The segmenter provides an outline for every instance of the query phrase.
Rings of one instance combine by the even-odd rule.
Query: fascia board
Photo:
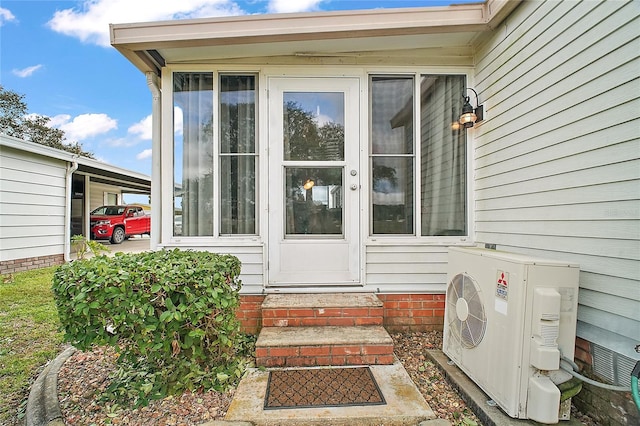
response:
[[[141,71],[158,73],[157,68],[138,53],[148,50],[174,49],[213,46],[234,45],[340,39],[367,38],[461,32],[483,32],[496,27],[522,0],[488,0],[482,3],[432,7],[365,10],[241,16],[138,23],[110,24],[111,44]]]
[[[240,16],[230,17],[127,24],[111,24],[111,45],[140,49],[149,49],[226,44],[263,43],[285,41],[382,36],[391,35],[439,33],[453,31],[475,31],[487,28],[486,10],[483,3],[457,6],[334,12]]]

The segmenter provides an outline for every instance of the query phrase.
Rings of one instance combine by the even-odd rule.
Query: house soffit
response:
[[[111,44],[143,72],[156,72],[166,64],[219,62],[225,60],[241,60],[245,58],[301,57],[409,57],[413,55],[427,55],[472,56],[472,42],[483,32],[488,30],[496,24],[492,17],[505,15],[505,8],[512,9],[518,1],[494,0],[486,3],[433,7],[268,15],[257,15],[129,24],[111,24]]]

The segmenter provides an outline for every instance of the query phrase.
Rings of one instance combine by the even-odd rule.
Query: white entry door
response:
[[[355,285],[360,283],[360,226],[359,111],[359,80],[354,78],[278,78],[269,78],[269,214],[268,281],[270,286],[298,286]]]

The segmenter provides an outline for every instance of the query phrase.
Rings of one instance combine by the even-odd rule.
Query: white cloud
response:
[[[137,123],[129,127],[128,132],[129,134],[138,135],[139,138],[143,140],[152,140],[152,117],[153,116],[149,115]]]
[[[144,22],[177,19],[183,19],[237,15],[245,14],[241,8],[231,0],[183,0],[179,1],[171,0],[137,1],[125,0],[84,0],[80,7],[61,10],[57,11],[47,25],[53,31],[77,38],[83,42],[106,46],[110,46],[109,23],[121,23]]]
[[[318,10],[318,6],[324,0],[298,0],[294,1],[290,0],[269,0],[268,11],[271,13],[290,13],[310,11]]]
[[[139,141],[138,139],[134,139],[123,137],[125,138],[115,138],[103,139],[102,143],[110,147],[130,147],[136,145]]]
[[[128,134],[136,137],[141,140],[152,140],[152,115],[149,115],[144,118],[138,122],[132,125],[128,129]],[[182,110],[178,107],[174,107],[174,128],[176,134],[182,134],[183,124],[183,115]]]
[[[0,7],[0,27],[4,25],[5,22],[9,22],[16,21],[15,17],[10,10]]]
[[[183,113],[182,109],[178,107],[174,107],[174,134],[179,135],[183,134],[183,129],[184,125],[183,120]]]
[[[43,66],[40,64],[32,66],[22,69],[13,69],[12,72],[15,75],[19,77],[24,78],[31,76],[36,71],[42,68],[42,67]]]
[[[117,121],[105,114],[102,113],[98,114],[81,114],[72,119],[70,115],[64,114],[52,117],[50,123],[51,127],[55,127],[64,131],[67,139],[74,141],[81,141],[87,138],[94,137],[109,132],[110,130],[117,129]]]
[[[136,155],[136,159],[141,160],[151,158],[152,154],[152,149],[146,149]]]

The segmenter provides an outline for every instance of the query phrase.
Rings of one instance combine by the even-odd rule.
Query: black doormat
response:
[[[296,408],[331,407],[373,405],[382,405],[386,404],[385,400],[372,373],[368,367],[307,369],[289,370],[270,371],[264,405],[264,410]]]

